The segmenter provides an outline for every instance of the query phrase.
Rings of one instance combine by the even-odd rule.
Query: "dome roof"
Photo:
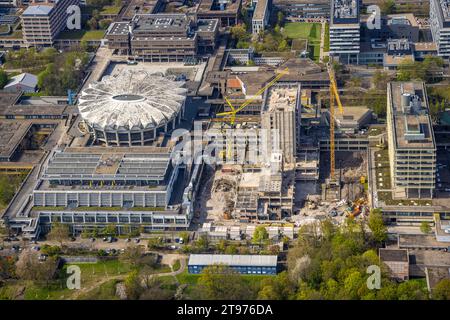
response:
[[[92,83],[82,92],[78,106],[82,118],[94,127],[117,129],[121,127],[128,129],[139,128],[156,127],[168,121],[177,115],[186,97],[187,90],[183,87],[185,82],[172,80],[161,74],[153,74],[143,71],[134,71],[128,70],[115,76],[106,76],[99,82]]]

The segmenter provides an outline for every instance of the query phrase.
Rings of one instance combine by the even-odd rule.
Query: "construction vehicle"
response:
[[[349,217],[354,218],[358,216],[363,210],[365,203],[366,205],[366,201],[364,198],[360,198],[353,203],[352,211],[349,215]]]

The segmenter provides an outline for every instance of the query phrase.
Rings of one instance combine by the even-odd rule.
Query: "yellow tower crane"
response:
[[[237,108],[234,107],[226,96],[225,99],[231,110],[231,111],[224,112],[220,113],[217,113],[217,116],[230,116],[224,119],[225,120],[230,120],[231,124],[234,125],[236,117],[236,114],[241,111],[251,103],[256,100],[259,95],[263,94],[265,90],[269,88],[273,85],[282,77],[286,74],[287,74],[289,70],[290,69],[286,68],[281,72],[272,80],[255,94],[254,93],[254,98],[249,99],[245,101],[242,105]]]
[[[335,181],[335,102],[337,102],[339,109],[340,113],[343,114],[343,107],[339,95],[336,82],[334,71],[332,65],[332,60],[328,65],[328,72],[330,80],[330,181]]]

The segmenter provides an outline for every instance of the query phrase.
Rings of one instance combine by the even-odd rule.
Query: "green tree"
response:
[[[87,24],[90,30],[97,30],[98,28],[98,22],[96,18],[94,17],[93,17],[87,21]]]
[[[196,242],[196,246],[202,250],[208,250],[209,248],[209,240],[207,235],[201,235],[197,241]]]
[[[288,44],[287,40],[283,39],[278,46],[278,51],[282,52],[287,50],[288,48]]]
[[[128,246],[123,253],[119,256],[121,261],[132,266],[132,267],[136,267],[141,264],[143,255],[144,255],[144,250],[142,246]]]
[[[420,227],[421,232],[425,234],[429,234],[431,231],[431,227],[429,223],[425,221],[422,221]]]
[[[65,241],[67,241],[70,235],[70,229],[69,225],[58,222],[54,222],[51,227],[51,229],[47,236],[48,239],[59,242],[60,246],[63,247]]]
[[[284,25],[284,19],[285,19],[284,15],[282,11],[278,11],[277,16],[277,25],[282,26]]]
[[[8,82],[8,76],[6,72],[2,69],[0,69],[0,89],[4,88],[4,87]]]
[[[387,238],[387,228],[384,223],[382,213],[380,209],[374,209],[370,211],[369,217],[368,226],[372,232],[372,236],[375,241],[379,243],[380,243],[384,242]]]
[[[387,14],[391,14],[395,12],[395,1],[393,0],[383,0],[380,6],[381,12],[381,13],[386,15]]]
[[[112,236],[116,236],[117,234],[117,228],[115,224],[111,223],[109,223],[102,229],[102,233],[103,235]]]
[[[252,241],[254,244],[258,244],[260,245],[268,239],[268,233],[265,227],[263,226],[257,226],[255,229],[252,239]]]
[[[151,249],[155,249],[160,248],[163,244],[163,242],[161,238],[159,237],[153,237],[148,240],[148,248]]]
[[[211,300],[246,300],[254,298],[255,294],[244,280],[241,275],[229,267],[224,265],[214,265],[204,268],[199,278],[195,289],[197,294],[200,299]]]
[[[112,22],[112,20],[110,19],[103,19],[101,20],[100,20],[98,24],[101,30],[102,29],[104,30],[107,29]]]
[[[450,279],[443,279],[437,283],[432,291],[432,295],[433,299],[440,300],[450,300]]]
[[[398,285],[397,290],[398,299],[401,300],[427,300],[428,298],[428,292],[426,286],[425,287],[419,282],[414,280],[410,280],[402,283]]]
[[[180,233],[180,238],[182,239],[184,244],[187,244],[189,241],[189,233],[185,231]]]
[[[248,36],[245,25],[243,24],[238,24],[234,26],[233,25],[230,29],[230,32],[233,38],[234,39],[238,41],[242,41],[246,39],[247,39]]]
[[[24,252],[20,257],[16,264],[16,274],[19,278],[23,280],[39,281],[45,281],[46,283],[54,277],[57,266],[56,259],[53,257],[49,257],[44,261],[39,261],[37,255],[31,252]]]
[[[124,282],[126,295],[128,300],[135,300],[139,299],[140,296],[144,290],[141,284],[141,279],[137,270],[133,270],[126,277]]]

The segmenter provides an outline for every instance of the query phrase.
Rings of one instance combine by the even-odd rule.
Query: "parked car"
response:
[[[129,239],[128,237],[125,241],[126,243],[127,241],[127,243],[131,241],[130,237]]]
[[[139,237],[138,239],[137,237],[134,241],[136,242],[134,243],[139,243],[140,241]]]
[[[32,250],[36,251],[40,251],[40,247],[38,246],[34,246],[33,245]]]
[[[71,237],[70,240],[71,241],[73,242],[77,240],[76,239],[75,237]]]
[[[39,261],[46,261],[46,260],[48,256],[47,254],[40,254],[38,258]]]
[[[448,234],[450,234],[450,228],[446,229],[444,229],[444,232]]]
[[[91,243],[92,242],[95,242],[96,239],[92,237],[93,238],[90,238]]]

